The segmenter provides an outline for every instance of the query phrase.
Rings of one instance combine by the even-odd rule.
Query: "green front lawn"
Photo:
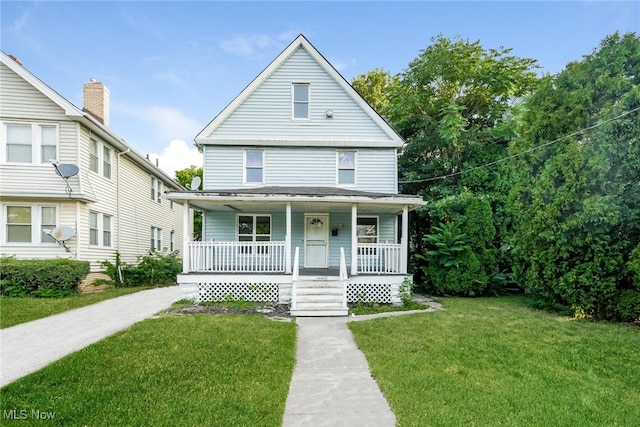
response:
[[[147,289],[149,287],[138,287],[134,288],[118,288],[110,289],[102,292],[87,294],[80,294],[63,298],[20,298],[0,297],[0,328],[5,328],[73,309],[96,303],[104,300]]]
[[[444,311],[348,323],[358,345],[366,355],[373,374],[390,404],[401,426],[617,426],[640,426],[640,328],[636,326],[578,321],[530,309],[525,305],[526,299],[517,297],[478,299],[443,299]]]
[[[27,415],[26,421],[15,421],[19,425],[42,425],[43,421],[36,419],[37,413],[55,413],[54,421],[47,421],[45,425],[112,426],[123,425],[156,426],[281,426],[295,359],[295,324],[272,321],[260,315],[193,315],[189,316],[168,316],[147,320],[60,360],[1,389],[2,398],[0,411],[4,414],[1,425],[10,424],[7,415],[12,408]]]

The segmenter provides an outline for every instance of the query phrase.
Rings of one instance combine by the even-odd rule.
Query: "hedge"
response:
[[[77,293],[77,287],[90,271],[90,262],[66,259],[36,260],[20,260],[13,258],[1,258],[0,263],[0,295],[12,297],[24,297],[57,298],[68,296]]]

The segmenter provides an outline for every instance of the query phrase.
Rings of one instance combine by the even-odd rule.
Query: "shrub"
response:
[[[622,290],[618,298],[616,308],[617,316],[621,321],[628,322],[640,321],[640,291],[634,290]]]
[[[177,250],[166,255],[153,249],[145,255],[138,258],[139,262],[137,265],[130,265],[121,261],[119,252],[115,252],[115,263],[106,260],[101,263],[105,268],[105,273],[110,276],[117,287],[126,287],[152,285],[156,286],[168,285],[176,283],[177,276],[182,270],[182,266]]]
[[[90,262],[66,259],[38,260],[20,260],[13,258],[3,258],[0,263],[0,295],[14,297],[26,297],[59,298],[77,293],[77,287],[90,271]]]

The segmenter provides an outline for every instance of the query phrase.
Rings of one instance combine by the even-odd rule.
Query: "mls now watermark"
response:
[[[56,413],[54,412],[42,411],[34,409],[29,410],[25,409],[11,409],[9,410],[3,410],[3,419],[8,420],[25,420],[29,419],[42,420],[51,420],[55,419]]]

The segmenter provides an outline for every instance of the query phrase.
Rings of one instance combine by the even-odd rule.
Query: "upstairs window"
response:
[[[151,179],[151,200],[152,200],[158,203],[161,203],[162,199],[163,185],[162,181],[158,180],[156,177],[152,176]]]
[[[292,117],[295,119],[309,119],[309,109],[310,97],[309,91],[310,85],[307,83],[294,83],[292,88],[293,92],[292,107]]]
[[[112,154],[113,150],[104,144],[93,138],[91,138],[89,148],[89,170],[104,177],[104,178],[111,179],[112,173]]]
[[[251,184],[258,184],[264,182],[264,150],[244,150],[244,182]]]
[[[89,216],[89,244],[93,246],[112,247],[112,224],[113,220],[111,215],[90,211]]]
[[[337,181],[338,185],[355,185],[356,181],[356,151],[337,151]]]
[[[55,125],[31,124],[15,124],[6,124],[3,128],[4,161],[16,163],[46,163],[53,160],[57,160],[58,134],[58,127]]]

